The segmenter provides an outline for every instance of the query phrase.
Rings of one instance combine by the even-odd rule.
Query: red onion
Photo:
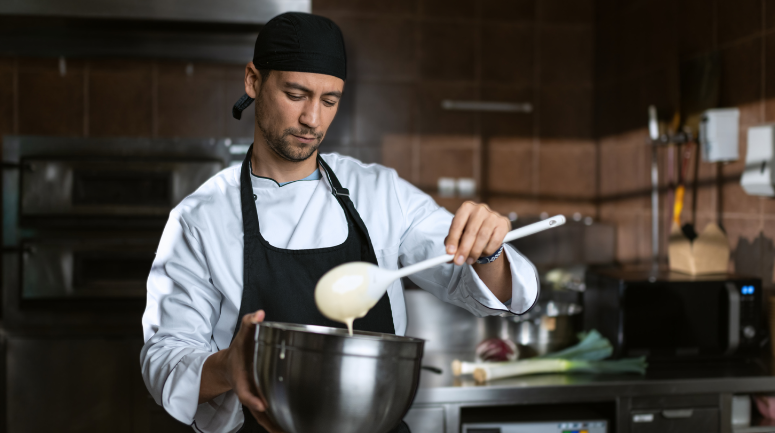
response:
[[[512,361],[517,359],[517,347],[512,341],[496,338],[493,338],[482,341],[476,348],[476,354],[479,359],[486,362],[493,362]]]

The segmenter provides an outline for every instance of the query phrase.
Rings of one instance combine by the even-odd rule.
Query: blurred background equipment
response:
[[[671,271],[679,272],[691,275],[725,274],[729,268],[730,249],[728,239],[720,227],[714,223],[709,223],[701,233],[691,238],[676,224],[674,224],[668,242],[668,251],[669,267]]]
[[[662,272],[655,277],[645,270],[603,270],[587,274],[584,298],[584,329],[597,329],[614,344],[614,357],[648,356],[650,360],[673,362],[699,362],[705,360],[735,359],[744,361],[756,357],[767,340],[762,314],[762,284],[760,279],[725,274],[705,276],[692,276],[671,272]]]
[[[583,218],[579,213],[578,218],[574,217],[568,218],[566,224],[558,228],[513,241],[511,244],[524,255],[542,272],[546,272],[554,268],[578,265],[606,265],[613,264],[616,259],[616,226],[598,221],[590,217]],[[513,228],[521,227],[538,221],[546,217],[525,215],[517,218],[512,224]]]
[[[753,126],[748,129],[747,136],[748,140],[745,159],[745,169],[742,175],[740,182],[745,192],[751,195],[755,195],[772,197],[775,196],[775,172],[772,167],[775,162],[775,124],[766,124],[768,125]]]
[[[130,2],[107,1],[95,2],[85,2],[77,0],[26,0],[22,2],[3,2],[0,6],[0,15],[75,17],[95,19],[116,19],[151,20],[264,24],[278,14],[291,11],[311,12],[311,0],[262,0],[258,1],[230,0],[220,2],[216,8],[208,0],[167,0],[162,5],[152,0],[134,0]]]
[[[578,341],[577,334],[583,330],[583,293],[585,289],[585,275],[589,266],[606,267],[614,264],[615,238],[615,227],[584,218],[580,216],[568,218],[565,225],[510,242],[535,264],[540,276],[540,292],[536,305],[526,314],[519,316],[507,313],[497,316],[477,318],[460,308],[442,302],[429,293],[417,289],[410,279],[404,279],[408,321],[406,335],[426,339],[425,365],[446,366],[451,359],[474,361],[476,347],[483,342],[500,340],[513,343],[516,349],[513,355],[520,359],[528,358],[569,347]],[[521,216],[511,223],[513,228],[522,227],[544,219],[539,217]],[[501,347],[494,343],[487,348]]]
[[[2,333],[5,350],[4,390],[8,413],[8,432],[49,431],[52,422],[81,423],[90,431],[114,431],[116,420],[131,419],[136,428],[175,428],[176,424],[149,398],[139,373],[139,351],[143,343],[139,328],[146,298],[145,286],[162,231],[172,208],[211,176],[227,166],[232,156],[224,141],[185,139],[98,139],[6,136],[3,141],[3,226]],[[55,416],[39,416],[39,407],[47,407]]]
[[[703,162],[713,162],[734,161],[738,159],[738,137],[740,110],[736,108],[721,108],[704,111],[700,125],[699,136],[702,149]]]

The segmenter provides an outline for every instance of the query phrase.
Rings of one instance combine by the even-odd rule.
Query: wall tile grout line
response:
[[[719,45],[717,50],[723,50],[731,48],[749,42],[753,41],[766,35],[767,32],[760,31],[755,33],[732,40]],[[770,31],[769,33],[775,33],[775,31]]]
[[[414,52],[416,61],[414,87],[419,99],[419,90],[422,79],[422,63],[424,56],[423,47],[422,26],[424,22],[422,18],[422,3],[419,3],[415,12],[414,18],[414,30],[416,43]],[[411,135],[411,169],[412,183],[418,184],[421,176],[421,172],[420,125],[423,120],[422,111],[417,107],[417,120],[415,129]]]
[[[474,174],[474,178],[477,184],[477,192],[480,197],[487,198],[488,190],[488,177],[481,174],[489,171],[489,157],[484,153],[489,151],[489,138],[484,136],[484,131],[482,125],[482,113],[475,113],[474,117],[474,135],[479,137],[479,142],[475,149]],[[477,1],[476,6],[474,26],[474,95],[477,100],[482,100],[482,66],[483,56],[482,52],[483,28],[483,21],[481,15],[481,3]]]
[[[19,81],[19,62],[18,57],[14,57],[13,62],[12,83],[13,101],[12,111],[13,123],[13,130],[14,134],[19,135],[19,125],[20,121],[19,116],[20,94]]]
[[[89,137],[90,129],[90,62],[85,60],[83,68],[83,95],[84,101],[83,110],[83,137]]]
[[[766,2],[762,0],[761,5],[761,73],[760,106],[760,122],[766,122],[766,66],[767,62],[766,53]],[[760,216],[759,233],[764,233],[764,197],[759,197],[759,212]],[[746,158],[743,154],[742,158]],[[763,250],[760,254],[764,254]],[[748,144],[746,141],[746,147]],[[746,148],[746,152],[749,150]]]
[[[158,138],[159,134],[159,94],[158,83],[159,79],[158,62],[154,61],[152,64],[151,85],[151,94],[152,108],[151,106],[152,130],[151,134],[153,138]]]
[[[595,163],[594,178],[594,199],[595,197],[594,206],[595,211],[594,220],[600,220],[601,216],[601,205],[598,199],[601,195],[602,182],[601,178],[602,164],[602,156],[601,141],[596,137],[596,120],[597,94],[595,91],[595,80],[597,60],[597,41],[596,20],[592,21],[592,50],[591,54],[592,58],[591,64],[593,69],[591,77],[592,83],[592,100],[591,105],[592,113],[592,126],[591,124],[594,146],[594,159]]]
[[[221,99],[221,106],[225,106],[225,101],[228,100],[226,78],[225,70],[221,69],[218,80],[219,92],[219,96]],[[221,136],[225,137],[228,136],[226,129],[228,120],[227,114],[219,110],[219,123],[218,130],[221,131]]]
[[[541,65],[540,59],[542,58],[541,41],[542,43],[541,32],[542,26],[541,15],[539,10],[541,2],[537,0],[536,5],[534,25],[533,29],[534,35],[533,66],[534,64],[533,79],[534,95],[533,109],[532,166],[532,189],[533,195],[537,198],[540,194],[540,156],[541,142],[540,138],[541,122]]]

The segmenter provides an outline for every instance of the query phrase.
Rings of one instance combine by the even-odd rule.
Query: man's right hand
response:
[[[220,351],[207,358],[203,367],[200,386],[199,403],[203,403],[232,389],[236,393],[240,402],[248,408],[258,423],[272,433],[282,433],[279,427],[272,422],[265,412],[267,407],[265,401],[259,396],[252,379],[251,351],[253,343],[253,337],[256,324],[264,320],[265,314],[262,309],[257,312],[245,315],[242,319],[240,329],[228,348]]]

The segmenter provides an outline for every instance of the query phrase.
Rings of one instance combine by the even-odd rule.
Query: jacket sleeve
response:
[[[204,404],[198,405],[200,380],[203,366],[207,357],[219,350],[212,337],[213,329],[219,318],[222,295],[211,282],[205,256],[202,252],[201,243],[177,211],[173,210],[162,236],[147,284],[147,304],[142,323],[145,343],[140,357],[143,378],[148,389],[155,401],[177,420],[190,425],[196,418],[197,424],[207,424],[217,415],[219,403],[231,402],[236,399],[226,395]]]
[[[535,266],[508,243],[504,249],[504,253],[509,262],[512,278],[512,298],[508,307],[497,299],[481,280],[471,265],[466,264],[458,266],[449,263],[417,273],[409,277],[416,284],[423,289],[432,293],[440,299],[463,308],[480,317],[508,312],[515,314],[523,314],[536,302],[539,286]],[[435,256],[446,254],[444,242],[454,215],[435,203],[432,198],[396,175],[395,182],[397,198],[404,218],[404,229],[400,244],[399,261],[402,266],[407,266]]]

